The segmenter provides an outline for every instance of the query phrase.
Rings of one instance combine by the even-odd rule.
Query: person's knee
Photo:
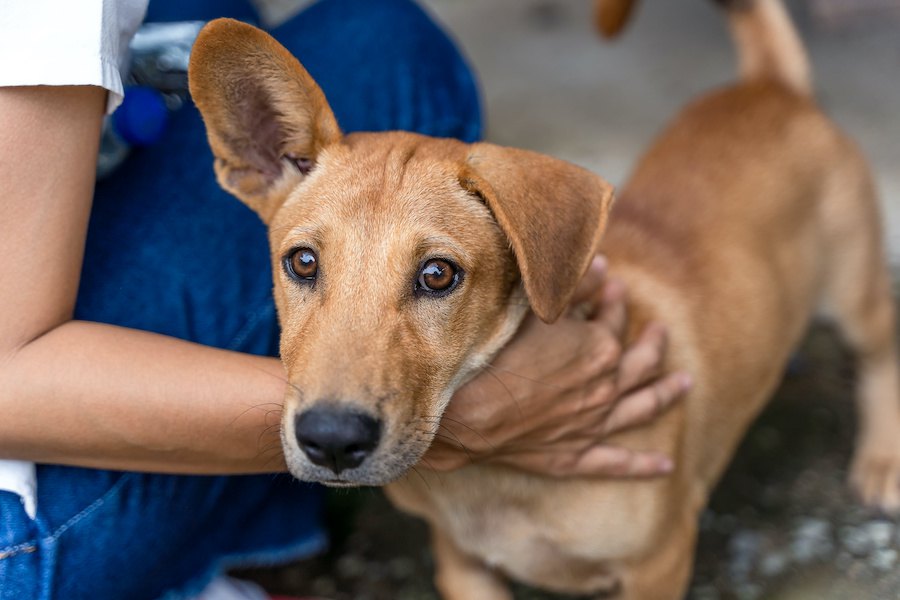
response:
[[[277,349],[278,330],[271,292],[271,269],[265,227],[253,213],[219,187],[213,175],[212,160],[199,115],[187,108],[175,113],[163,139],[158,144],[141,149],[96,188],[75,314],[76,318],[156,332],[208,345],[261,354],[273,354]]]
[[[271,33],[301,60],[323,89],[342,127],[347,131],[403,129],[436,136],[460,138],[470,142],[479,139],[481,132],[481,118],[477,86],[474,75],[456,45],[422,8],[408,0],[322,0]]]

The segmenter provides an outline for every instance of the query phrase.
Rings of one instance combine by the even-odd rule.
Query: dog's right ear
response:
[[[215,169],[219,184],[254,209],[267,224],[284,200],[292,180],[298,182],[312,170],[322,149],[341,140],[341,132],[322,91],[298,60],[268,34],[252,26],[229,19],[217,19],[206,25],[200,33],[192,50],[189,69],[190,92],[206,124],[208,138],[215,158]]]

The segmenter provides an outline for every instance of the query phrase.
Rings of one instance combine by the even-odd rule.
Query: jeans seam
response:
[[[0,560],[8,559],[21,554],[36,552],[37,548],[37,542],[33,540],[4,548],[0,548]]]
[[[125,473],[110,489],[77,514],[72,517],[65,523],[59,527],[51,534],[45,537],[42,541],[56,541],[63,533],[94,512],[111,496],[118,492],[121,487],[132,478],[133,474],[129,473]]]
[[[268,305],[250,314],[245,323],[232,338],[226,347],[231,350],[235,350],[246,340],[250,333],[263,318],[272,312],[272,305]]]

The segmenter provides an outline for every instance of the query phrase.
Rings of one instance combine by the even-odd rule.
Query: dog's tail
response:
[[[808,58],[801,39],[790,18],[781,0],[715,0],[728,11],[731,30],[738,52],[741,77],[745,80],[773,79],[802,95],[812,95],[811,73]]]
[[[627,24],[629,20],[635,5],[635,0],[594,0],[594,22],[597,29],[605,38],[611,39],[617,36],[624,28]]]
[[[733,37],[738,52],[741,78],[745,80],[773,79],[802,95],[810,95],[812,90],[810,66],[803,44],[781,0],[713,0],[727,10]],[[607,38],[615,37],[623,30],[633,12],[636,0],[594,0],[595,27]]]

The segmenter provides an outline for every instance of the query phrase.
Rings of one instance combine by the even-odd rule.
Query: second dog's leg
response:
[[[834,253],[829,259],[826,297],[828,310],[857,356],[857,400],[860,413],[860,427],[851,473],[851,484],[865,503],[893,513],[900,510],[900,373],[895,326],[895,312],[888,269],[884,258],[874,195],[864,167],[833,189],[834,197],[830,199],[832,208],[842,206],[830,215],[841,223],[831,228],[836,238],[831,240]]]
[[[432,545],[436,569],[435,584],[443,600],[512,600],[513,597],[504,579],[479,561],[462,553],[453,542],[444,533],[432,528]]]
[[[894,309],[886,270],[867,291],[850,287],[842,292],[846,297],[847,311],[840,318],[840,326],[857,354],[857,398],[860,422],[856,449],[851,470],[851,484],[865,503],[893,513],[900,511],[900,373],[894,325]],[[875,296],[864,299],[859,296]]]

